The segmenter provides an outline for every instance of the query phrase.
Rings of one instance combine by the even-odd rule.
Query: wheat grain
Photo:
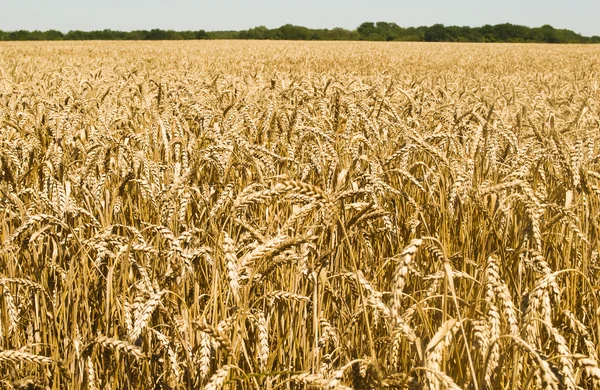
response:
[[[15,350],[5,350],[0,352],[0,363],[9,363],[15,365],[21,362],[24,362],[38,364],[50,364],[54,361],[49,357],[37,355],[21,351]]]
[[[600,167],[596,65],[600,55],[590,46],[375,44],[371,43],[187,41],[170,43],[96,42],[10,43],[0,47],[0,336],[4,382],[8,387],[105,388],[374,388],[457,388],[597,388],[598,258]],[[440,242],[422,247],[425,234]]]

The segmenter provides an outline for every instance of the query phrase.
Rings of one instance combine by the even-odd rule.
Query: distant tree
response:
[[[210,39],[240,39],[240,35],[238,31],[210,31],[212,32],[208,32],[209,38]]]
[[[352,31],[337,27],[330,30],[322,30],[321,35],[321,39],[334,40],[354,40],[358,39],[359,33],[355,31]]]
[[[541,28],[543,41],[547,43],[558,43],[560,40],[556,30],[550,25],[543,25]]]
[[[467,26],[462,26],[464,27],[460,27],[460,35],[458,40],[464,42],[483,42],[486,40],[485,39],[479,28],[471,28]]]
[[[125,38],[126,33],[121,31],[115,31],[108,29],[98,30],[87,32],[83,32],[83,34],[87,40],[120,40]]]
[[[536,42],[559,43],[600,43],[600,36],[586,37],[567,29],[556,29],[549,25],[533,28],[507,23],[472,28],[467,26],[445,26],[441,24],[426,26],[402,28],[395,23],[381,21],[376,23],[364,22],[354,30],[347,30],[342,28],[324,29],[313,29],[289,24],[273,29],[260,26],[241,31],[182,31],[155,29],[149,30],[138,30],[127,32],[107,29],[91,31],[72,30],[65,34],[56,30],[48,30],[44,32],[37,30],[31,31],[23,30],[6,32],[0,31],[0,40],[182,40],[205,39],[275,39],[298,40],[359,40],[382,41],[439,41],[462,42]]]
[[[272,32],[267,27],[263,26],[259,26],[252,28],[247,31],[247,38],[245,39],[255,39],[259,40],[268,39],[272,36]]]
[[[418,27],[408,27],[410,28],[402,29],[401,35],[395,40],[406,41],[423,41],[424,39],[424,28],[422,27],[416,28]]]
[[[185,39],[185,32],[176,31],[172,30],[168,30],[164,32],[165,40],[181,40]]]
[[[448,26],[439,31],[443,31],[443,32],[442,36],[445,37],[440,40],[455,42],[460,41],[462,37],[460,27],[456,26]]]
[[[360,25],[357,29],[359,36],[361,40],[384,40],[383,36],[379,36],[375,23],[371,22],[365,22]]]
[[[65,40],[81,40],[86,39],[87,35],[88,34],[84,32],[79,30],[70,30],[64,37]]]
[[[167,39],[167,32],[163,30],[159,29],[151,29],[147,36],[147,39],[152,40],[163,40]]]
[[[17,30],[19,31],[14,31],[9,33],[8,36],[9,36],[9,40],[18,41],[27,40],[27,39],[30,35],[29,31],[25,30]]]
[[[146,30],[135,30],[128,33],[127,32],[125,39],[130,40],[147,40],[149,32]]]
[[[433,26],[429,27],[426,31],[424,36],[424,40],[430,42],[434,42],[449,41],[451,37],[443,24],[434,24]]]
[[[306,40],[310,39],[311,35],[312,35],[309,29],[305,27],[292,25],[291,24],[287,24],[282,26],[277,29],[278,34],[280,37],[280,39],[291,40]]]
[[[195,39],[208,39],[209,37],[206,31],[204,30],[199,30],[195,32]]]
[[[47,31],[43,33],[43,36],[44,40],[61,40],[64,38],[64,34],[62,32],[55,30],[47,30]]]
[[[404,33],[404,29],[403,29],[395,23],[377,22],[375,26],[376,35],[384,40],[388,41],[392,41],[400,39]]]
[[[391,23],[383,22],[377,22],[375,25],[375,31],[377,36],[386,41],[392,41],[393,39],[392,34],[391,36],[392,30],[391,32],[392,28],[390,24]]]
[[[515,25],[508,23],[494,25],[493,28],[494,34],[497,40],[507,42],[522,42],[528,40],[528,28],[523,26]]]
[[[496,40],[494,27],[488,24],[478,28],[478,30],[484,42],[495,42]]]
[[[39,30],[35,30],[33,31],[27,31],[27,33],[20,39],[23,40],[30,40],[35,41],[44,40],[44,38],[43,33]]]

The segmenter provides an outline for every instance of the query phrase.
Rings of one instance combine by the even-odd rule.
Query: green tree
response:
[[[159,29],[151,29],[147,36],[147,39],[152,40],[163,40],[167,39],[167,32],[163,30]]]
[[[445,26],[439,23],[429,27],[425,26],[403,28],[394,23],[381,21],[376,23],[364,22],[354,30],[347,30],[342,28],[326,29],[311,29],[301,26],[287,24],[275,29],[259,26],[243,31],[180,31],[155,29],[149,30],[137,30],[128,32],[109,30],[111,29],[88,31],[72,30],[65,34],[57,30],[48,30],[44,32],[38,30],[0,31],[0,40],[170,40],[217,39],[275,39],[298,40],[361,40],[384,41],[443,41],[466,42],[537,42],[560,43],[600,43],[600,36],[586,37],[567,29],[556,29],[549,25],[533,28],[507,23],[472,28],[467,26]]]
[[[435,24],[427,29],[424,36],[424,40],[430,42],[434,42],[449,41],[451,37],[443,24]]]
[[[359,39],[364,40],[385,40],[385,37],[379,34],[379,31],[373,22],[365,22],[360,25],[357,29],[359,35]]]
[[[208,33],[204,30],[199,30],[195,32],[195,39],[207,39],[209,38]]]
[[[256,39],[260,40],[267,39],[271,39],[271,38],[273,34],[267,27],[263,26],[259,26],[252,28],[247,31],[247,39]]]
[[[482,35],[484,42],[496,42],[497,40],[495,33],[495,27],[488,24],[487,24],[478,29],[479,30],[481,35]]]
[[[149,32],[146,30],[135,30],[128,33],[127,32],[125,39],[130,40],[145,40],[149,39],[147,37]]]
[[[47,31],[43,33],[43,39],[46,40],[61,40],[64,38],[64,34],[62,32],[55,30],[47,30]]]
[[[311,35],[312,35],[309,29],[305,27],[292,25],[287,23],[286,25],[282,26],[277,29],[280,39],[289,40],[306,40],[310,39]]]
[[[20,41],[27,40],[30,36],[30,32],[26,30],[17,30],[19,31],[14,31],[9,33],[8,36],[9,36],[9,40],[16,41]]]
[[[76,30],[71,30],[66,33],[63,39],[68,40],[82,40],[86,39],[87,35],[84,31]]]
[[[550,25],[543,25],[540,29],[542,40],[543,42],[550,43],[558,43],[560,40],[556,30]]]

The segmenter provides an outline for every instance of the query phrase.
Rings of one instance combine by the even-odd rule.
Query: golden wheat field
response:
[[[600,53],[595,46],[380,43],[321,43],[215,41],[154,43],[1,43],[0,53],[0,388],[63,389],[592,389],[600,384],[600,262],[598,258],[600,219]]]

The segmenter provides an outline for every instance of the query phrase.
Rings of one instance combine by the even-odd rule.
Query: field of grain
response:
[[[105,43],[1,43],[0,53],[0,387],[38,389],[385,389],[591,389],[600,383],[600,262],[598,258],[600,215],[600,52],[593,46],[380,43],[234,42]]]

